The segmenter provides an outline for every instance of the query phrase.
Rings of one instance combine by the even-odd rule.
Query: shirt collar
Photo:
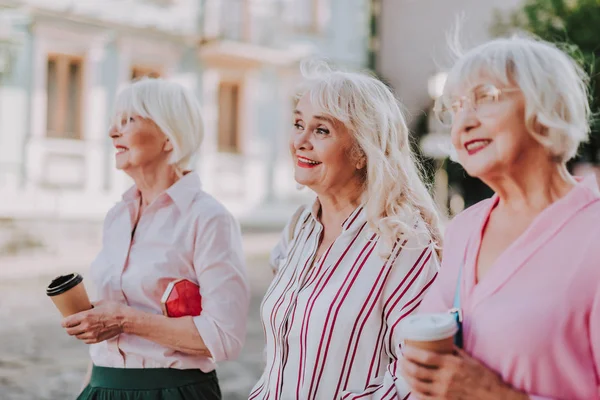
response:
[[[164,196],[168,197],[182,211],[186,210],[192,202],[197,194],[202,188],[201,182],[198,174],[192,171],[187,173],[176,182],[158,197],[160,198]],[[139,189],[134,185],[124,193],[122,197],[124,201],[129,202],[139,200],[140,196]]]
[[[139,200],[140,194],[136,186],[134,184],[133,186],[129,188],[126,192],[123,193],[122,198],[125,202],[130,202],[135,200]]]

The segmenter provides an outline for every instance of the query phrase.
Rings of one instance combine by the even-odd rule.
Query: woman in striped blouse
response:
[[[290,147],[295,165],[295,180],[316,192],[317,198],[312,207],[301,208],[290,221],[270,259],[276,275],[263,300],[261,314],[266,337],[266,365],[263,375],[250,394],[249,399],[384,399],[403,398],[409,393],[399,377],[398,358],[400,351],[398,323],[416,308],[437,274],[438,264],[436,252],[440,235],[434,203],[421,179],[410,150],[408,130],[397,100],[383,83],[367,75],[332,70],[322,64],[303,69],[304,83],[300,90],[294,116]]]

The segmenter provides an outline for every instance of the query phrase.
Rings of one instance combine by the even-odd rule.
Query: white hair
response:
[[[130,116],[136,115],[153,121],[172,143],[173,151],[170,161],[180,172],[192,167],[196,155],[202,143],[204,131],[200,104],[195,96],[180,84],[162,79],[148,78],[143,78],[130,84],[118,94],[115,104],[114,123],[117,127]]]
[[[587,75],[571,57],[551,43],[524,36],[516,36],[509,38],[502,38],[493,40],[474,48],[463,55],[457,54],[458,60],[449,72],[442,97],[442,101],[447,104],[460,88],[468,88],[472,87],[471,81],[483,76],[508,86],[515,86],[521,90],[525,100],[525,122],[530,135],[547,149],[552,158],[563,163],[574,157],[580,144],[588,140],[590,112],[587,88]]]
[[[384,241],[383,253],[389,252],[397,242],[416,236],[422,239],[423,235],[438,246],[442,246],[438,214],[433,200],[421,178],[421,175],[414,160],[409,141],[409,132],[399,103],[389,88],[377,79],[366,74],[333,70],[325,63],[306,62],[300,67],[304,80],[300,87],[298,98],[308,95],[312,104],[318,107],[325,113],[343,124],[355,138],[356,145],[352,152],[352,156],[365,157],[366,163],[364,200],[369,225]]]

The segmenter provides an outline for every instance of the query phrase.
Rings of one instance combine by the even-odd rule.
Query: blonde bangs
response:
[[[304,95],[308,95],[311,103],[322,111],[325,116],[332,118],[343,123],[346,127],[351,128],[351,121],[353,97],[353,90],[349,88],[347,82],[339,76],[333,71],[329,76],[308,76],[299,89],[297,97],[298,99]]]

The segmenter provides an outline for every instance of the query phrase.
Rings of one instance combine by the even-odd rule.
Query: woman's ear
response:
[[[356,168],[357,170],[361,170],[366,167],[366,158],[364,155],[360,157],[356,164]]]
[[[533,133],[546,137],[548,134],[548,128],[540,123],[538,117],[534,116],[531,124],[532,126]]]
[[[357,170],[361,170],[366,167],[366,165],[367,161],[365,152],[357,145],[359,144],[355,144],[355,146],[351,149],[350,156],[352,160],[355,160],[355,167]]]
[[[164,144],[163,149],[165,152],[169,152],[173,151],[173,146],[170,140],[167,138]]]

